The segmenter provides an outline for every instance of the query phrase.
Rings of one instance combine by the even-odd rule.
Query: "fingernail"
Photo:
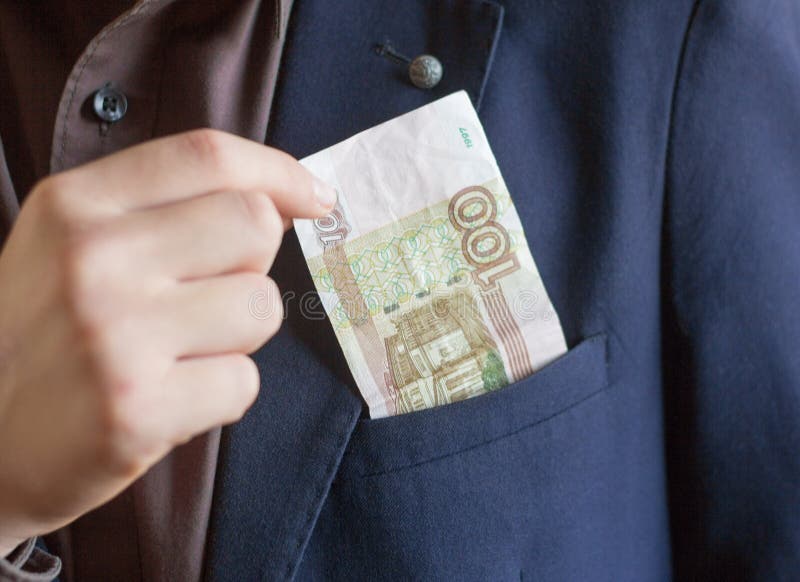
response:
[[[314,182],[313,187],[315,196],[319,204],[324,207],[330,209],[335,205],[338,196],[336,191],[333,187],[314,176]]]

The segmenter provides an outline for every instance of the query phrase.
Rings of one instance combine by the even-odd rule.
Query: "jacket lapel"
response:
[[[350,435],[361,411],[361,402],[347,388],[346,371],[337,361],[336,340],[332,331],[325,328],[326,321],[309,323],[302,320],[299,309],[287,309],[288,317],[281,332],[255,357],[263,377],[260,398],[241,422],[223,431],[209,538],[207,575],[210,580],[288,579],[292,575],[331,483]],[[297,272],[299,280],[308,277],[295,240],[290,252],[284,252],[276,270]],[[302,282],[283,276],[280,283],[285,290]]]

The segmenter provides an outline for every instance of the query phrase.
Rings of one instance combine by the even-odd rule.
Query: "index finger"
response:
[[[121,212],[161,205],[218,191],[260,191],[270,196],[280,214],[286,218],[312,218],[322,216],[331,210],[336,200],[335,190],[315,177],[288,153],[235,135],[212,129],[200,129],[148,141],[65,172],[71,186],[81,191],[81,201],[88,201],[99,210]]]

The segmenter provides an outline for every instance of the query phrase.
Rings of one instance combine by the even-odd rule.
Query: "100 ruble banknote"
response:
[[[372,419],[451,403],[499,389],[530,374],[567,351],[563,333],[532,256],[518,216],[468,95],[461,91],[375,127],[301,161],[311,171],[336,187],[339,197],[335,210],[321,220],[295,220],[295,227],[315,285]]]

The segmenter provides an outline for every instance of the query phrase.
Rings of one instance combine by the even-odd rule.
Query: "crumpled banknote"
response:
[[[336,188],[339,197],[335,209],[323,219],[295,221],[295,229],[319,296],[372,418],[390,416],[447,404],[496,390],[525,377],[567,351],[558,317],[549,299],[526,240],[525,233],[477,115],[465,91],[448,96],[358,134],[300,161],[306,168]]]

